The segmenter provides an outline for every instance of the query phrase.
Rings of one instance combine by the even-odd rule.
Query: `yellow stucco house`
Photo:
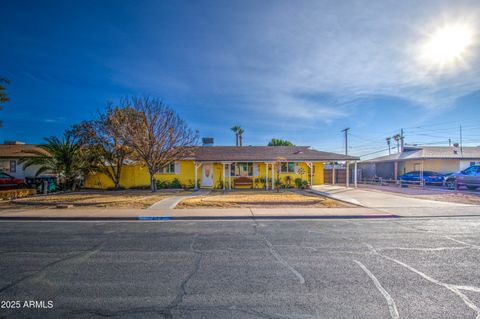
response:
[[[229,189],[236,188],[254,188],[273,189],[277,180],[284,184],[294,185],[295,179],[299,178],[308,182],[308,186],[324,184],[324,163],[340,161],[351,161],[356,162],[359,158],[340,154],[318,151],[306,146],[201,146],[192,148],[191,156],[171,163],[155,176],[158,181],[171,181],[176,179],[185,187]],[[123,167],[121,178],[121,185],[126,188],[149,186],[149,176],[146,167],[141,165],[127,165]],[[103,174],[96,173],[87,177],[85,181],[85,188],[113,188],[113,183]]]

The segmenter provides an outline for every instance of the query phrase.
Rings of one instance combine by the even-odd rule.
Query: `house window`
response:
[[[10,172],[15,173],[16,171],[16,162],[15,160],[11,160],[10,163]]]
[[[4,172],[8,173],[12,172],[16,172],[16,161],[14,160],[0,160],[0,172]]]
[[[253,163],[241,162],[239,163],[232,163],[230,173],[232,177],[249,176],[253,176]]]
[[[295,173],[295,163],[293,162],[282,162],[281,165],[281,173]]]
[[[161,170],[161,173],[168,174],[174,174],[175,172],[175,164],[176,163],[172,162],[168,164]]]

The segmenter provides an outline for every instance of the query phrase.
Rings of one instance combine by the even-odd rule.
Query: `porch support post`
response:
[[[310,189],[312,189],[313,185],[313,162],[305,162],[306,164],[310,169]]]
[[[355,161],[354,164],[354,171],[355,169],[354,176],[354,187],[357,188],[358,177],[357,174],[358,176],[357,169],[357,161]]]
[[[395,161],[394,164],[394,179],[397,180],[398,176],[398,161]]]
[[[229,177],[229,190],[230,190],[232,189],[231,184],[232,184],[231,181],[232,180],[231,177],[231,170],[232,162],[230,162],[229,165],[230,169],[229,172],[230,170]]]
[[[272,190],[276,189],[275,188],[274,182],[275,176],[274,163],[271,163],[272,171],[271,181],[272,185],[270,186],[272,186]]]
[[[195,190],[198,190],[198,177],[197,175],[198,165],[195,161],[194,163],[194,178],[195,182],[194,187]]]
[[[311,161],[310,166],[311,164],[310,171],[310,181],[311,181],[310,185],[310,189],[313,189],[313,164]]]
[[[335,185],[336,180],[335,171],[335,162],[333,162],[332,167],[332,185]]]
[[[423,188],[425,186],[424,179],[424,161],[422,158],[421,164],[420,181],[420,186]]]
[[[349,177],[350,179],[349,168],[349,161],[346,161],[346,187],[348,188],[350,186],[350,182]]]
[[[268,171],[269,167],[267,166],[269,165],[268,162],[265,162],[266,168],[266,173],[265,177],[266,175],[265,180],[266,180],[265,185],[267,191],[269,189],[268,174],[269,176]]]
[[[223,190],[225,190],[226,177],[225,174],[225,162],[222,162],[222,166],[223,168],[222,172],[223,178]]]

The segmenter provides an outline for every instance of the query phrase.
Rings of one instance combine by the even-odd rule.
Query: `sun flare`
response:
[[[449,25],[438,29],[428,36],[426,43],[422,46],[422,56],[425,61],[433,65],[447,65],[463,61],[468,53],[468,49],[473,45],[474,38],[472,29],[464,25]]]

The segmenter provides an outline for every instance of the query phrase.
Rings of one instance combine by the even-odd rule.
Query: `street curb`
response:
[[[320,215],[280,216],[180,216],[176,217],[168,216],[149,216],[127,217],[27,217],[29,216],[21,217],[17,217],[13,216],[9,217],[0,217],[0,221],[123,221],[164,221],[187,220],[293,220],[298,219],[302,220],[315,219],[321,220],[322,219],[374,219],[397,218],[401,218],[401,216],[388,214],[380,214],[376,215]]]

